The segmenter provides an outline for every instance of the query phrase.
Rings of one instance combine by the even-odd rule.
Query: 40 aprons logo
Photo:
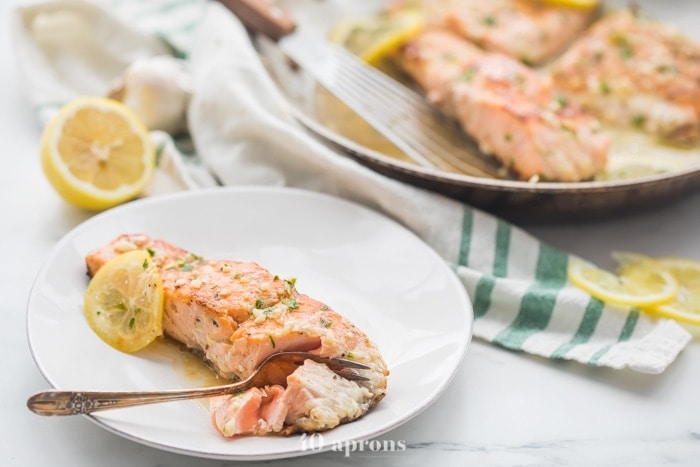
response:
[[[353,453],[373,453],[402,452],[406,450],[407,446],[405,440],[380,440],[375,439],[371,440],[349,440],[335,441],[330,444],[330,451],[343,452],[345,457],[349,457]],[[328,449],[328,447],[321,433],[310,433],[312,434],[303,433],[300,438],[301,448],[302,451],[312,451],[317,452]]]

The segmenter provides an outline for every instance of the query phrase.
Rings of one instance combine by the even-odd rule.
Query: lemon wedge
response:
[[[411,9],[390,14],[379,14],[365,17],[347,18],[337,23],[331,30],[329,36],[329,41],[343,46],[371,65],[375,65],[399,48],[402,44],[422,31],[424,27],[424,21],[422,15],[418,12]]]
[[[615,304],[648,308],[667,303],[674,299],[679,288],[678,282],[669,272],[663,269],[659,269],[636,267],[624,267],[616,274],[611,273],[583,260],[575,258],[569,263],[568,276],[571,282],[591,295],[603,301]]]
[[[145,347],[162,334],[162,323],[164,295],[162,282],[158,270],[149,253],[143,250],[134,250],[119,255],[106,262],[91,279],[84,297],[84,313],[89,326],[104,342],[121,351],[129,353],[135,352]]]
[[[68,202],[82,208],[93,210],[104,210],[134,198],[142,192],[152,178],[155,168],[155,152],[147,129],[136,115],[122,103],[104,97],[81,97],[70,102],[60,109],[44,130],[41,143],[41,159],[44,173],[55,190]]]

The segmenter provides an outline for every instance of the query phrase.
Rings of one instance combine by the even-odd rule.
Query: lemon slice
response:
[[[145,250],[133,250],[110,259],[101,267],[90,281],[84,299],[84,313],[91,328],[104,342],[121,351],[131,353],[142,349],[162,334],[163,299],[164,295],[162,282],[157,267]]]
[[[700,325],[700,262],[683,258],[658,258],[657,262],[661,267],[666,269],[679,283],[679,289],[673,301],[668,303],[645,309],[645,311],[658,315],[678,320],[689,324]]]
[[[372,16],[345,19],[336,24],[332,29],[329,36],[330,41],[343,46],[370,64],[376,64],[399,48],[402,44],[422,31],[424,27],[423,17],[417,11],[407,10],[389,14],[380,14]]]
[[[558,6],[573,8],[586,9],[592,9],[596,7],[600,4],[600,0],[537,0],[551,5]]]
[[[60,109],[44,130],[41,145],[41,160],[46,177],[57,192],[68,202],[80,207],[92,210],[103,210],[119,204],[138,196],[145,188],[151,179],[155,168],[155,152],[147,129],[136,115],[122,103],[102,97],[81,97],[70,102]]]
[[[641,268],[622,268],[619,274],[614,274],[580,259],[572,259],[569,265],[568,275],[571,282],[591,295],[603,301],[620,305],[644,307],[651,307],[669,302],[673,300],[678,290],[678,283],[670,273],[663,269]]]

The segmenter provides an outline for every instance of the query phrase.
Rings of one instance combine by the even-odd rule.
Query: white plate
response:
[[[122,436],[147,445],[188,455],[233,460],[256,460],[299,456],[340,446],[349,441],[375,437],[402,424],[429,406],[443,392],[464,357],[472,331],[472,308],[468,297],[452,270],[434,251],[402,226],[366,208],[325,195],[283,188],[221,188],[151,198],[122,206],[93,217],[67,234],[56,246],[37,278],[28,303],[28,337],[35,363],[51,385],[57,389],[154,390],[197,385],[182,367],[148,350],[134,355],[122,354],[100,341],[87,326],[82,311],[82,298],[87,286],[84,255],[122,233],[147,233],[213,259],[253,260],[282,277],[296,277],[298,289],[328,303],[360,327],[377,343],[391,370],[387,396],[361,420],[338,427],[312,440],[301,436],[224,439],[212,428],[203,402],[185,401],[106,411],[89,416],[98,425]]]

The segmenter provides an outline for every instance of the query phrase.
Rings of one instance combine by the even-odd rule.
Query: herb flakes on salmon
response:
[[[685,144],[697,142],[700,138],[700,46],[672,26],[651,18],[634,8],[623,8],[609,13],[597,22],[556,61],[551,68],[554,83],[574,100],[591,111],[603,121],[617,126],[628,127],[650,133],[672,142]]]
[[[385,396],[388,368],[377,347],[365,333],[327,305],[297,291],[295,279],[276,276],[254,262],[210,260],[161,240],[141,234],[124,234],[85,256],[88,273],[91,277],[108,260],[122,253],[138,249],[147,251],[159,268],[164,290],[163,330],[165,334],[202,356],[222,378],[238,381],[247,378],[259,363],[273,353],[284,351],[308,351],[327,357],[342,357],[368,365],[370,369],[361,371],[367,381],[348,381],[324,365],[308,360],[286,378],[286,386],[277,384],[210,399],[211,421],[216,429],[225,436],[277,434],[288,434],[300,431],[323,431],[363,416]]]
[[[401,66],[423,90],[429,100],[445,113],[458,121],[465,132],[477,142],[482,152],[493,156],[520,179],[536,181],[579,181],[592,179],[606,168],[609,143],[608,136],[601,131],[600,122],[581,107],[569,101],[556,90],[547,76],[503,54],[486,52],[450,31],[434,29],[427,31],[407,42],[401,51],[399,61]]]

